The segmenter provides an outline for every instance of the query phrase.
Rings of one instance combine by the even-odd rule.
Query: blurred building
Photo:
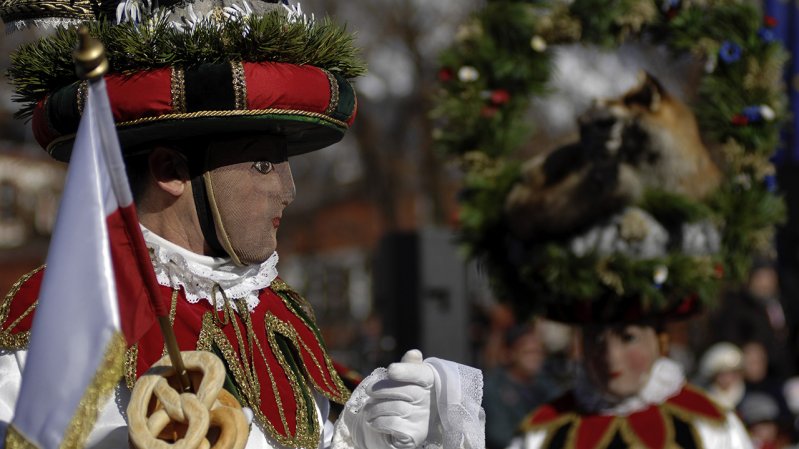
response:
[[[53,228],[65,174],[65,165],[13,143],[0,143],[0,291],[6,292],[20,276],[44,263],[48,240]]]

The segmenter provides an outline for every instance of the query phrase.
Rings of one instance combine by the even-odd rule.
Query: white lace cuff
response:
[[[437,358],[429,358],[424,361],[433,368],[436,376],[435,392],[437,409],[442,431],[440,444],[443,449],[483,449],[485,445],[485,413],[481,406],[483,387],[482,372],[476,368]],[[440,443],[437,441],[431,441],[431,436],[428,436],[428,443]]]

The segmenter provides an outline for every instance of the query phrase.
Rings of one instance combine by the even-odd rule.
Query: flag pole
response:
[[[81,25],[78,30],[78,45],[73,54],[77,74],[79,78],[93,83],[102,78],[109,68],[109,64],[102,43],[90,36],[86,25]],[[181,391],[188,392],[192,390],[190,381],[177,342],[173,329],[168,316],[168,312],[163,312],[164,307],[157,302],[158,294],[158,288],[154,283],[144,280],[160,327],[171,362],[177,373],[176,380]],[[138,219],[131,220],[125,220],[125,224],[128,228],[136,227],[128,230],[132,235],[141,235],[138,226]],[[149,254],[137,254],[141,251],[137,251],[136,258],[139,263],[149,263]],[[152,270],[152,266],[147,266],[146,270]],[[134,251],[138,247],[134,244]]]

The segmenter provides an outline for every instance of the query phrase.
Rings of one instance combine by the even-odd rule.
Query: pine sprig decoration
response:
[[[327,18],[306,23],[290,20],[278,10],[258,16],[254,15],[220,22],[205,19],[186,32],[179,31],[162,15],[147,18],[140,24],[126,23],[115,25],[102,21],[88,23],[90,34],[105,44],[111,73],[125,73],[174,65],[190,66],[205,63],[219,63],[235,60],[258,62],[266,61],[313,65],[350,78],[365,74],[365,66],[354,43],[354,36]],[[77,81],[71,54],[77,41],[75,28],[58,27],[52,35],[22,47],[11,56],[11,64],[7,74],[15,90],[14,100],[23,104],[17,116],[23,118],[29,117],[36,103],[47,93]]]
[[[575,0],[571,9],[574,16],[578,18],[582,25],[582,41],[591,42],[601,46],[608,47],[616,45],[632,33],[638,33],[645,24],[649,22],[657,16],[657,8],[652,1],[626,0]]]
[[[474,151],[464,156],[464,164],[468,165],[462,197],[465,201],[460,217],[460,225],[464,234],[470,235],[468,241],[476,242],[482,237],[483,226],[502,226],[504,203],[506,193],[518,178],[518,164],[513,161],[496,161],[485,156],[482,152]],[[480,245],[470,248],[479,251]],[[481,176],[475,176],[478,172]]]
[[[734,41],[740,44],[756,37],[756,32],[760,27],[762,15],[753,4],[734,1],[720,1],[709,7],[690,7],[682,9],[679,14],[668,21],[661,22],[654,30],[660,34],[669,41],[670,47],[676,51],[684,51],[692,49],[700,39],[710,39],[720,42],[726,40]]]
[[[667,4],[652,0],[575,0],[571,2],[491,0],[466,23],[456,38],[456,43],[441,54],[442,73],[438,101],[431,115],[438,121],[434,136],[440,152],[464,161],[465,182],[461,202],[460,238],[471,254],[483,262],[498,298],[510,301],[520,314],[546,312],[549,306],[599,301],[609,298],[622,304],[629,299],[654,310],[663,310],[688,297],[704,304],[713,304],[725,282],[739,282],[746,277],[753,254],[769,249],[774,226],[785,218],[785,206],[773,188],[774,169],[769,159],[776,149],[787,108],[781,71],[789,55],[768,33],[768,25],[755,5],[734,0],[683,0]],[[628,257],[620,253],[603,256],[592,253],[577,255],[569,246],[570,236],[546,237],[536,241],[522,241],[510,231],[504,207],[509,192],[521,176],[521,164],[513,155],[528,148],[535,128],[528,115],[532,99],[547,92],[554,45],[580,43],[610,48],[631,40],[662,46],[677,58],[687,54],[705,63],[696,99],[691,105],[704,140],[717,151],[724,182],[712,195],[701,201],[677,193],[648,190],[634,206],[650,215],[670,233],[682,233],[685,225],[712,226],[720,232],[720,250],[712,255],[692,255],[670,246],[666,256],[646,259]],[[505,92],[507,100],[497,105],[493,92]]]

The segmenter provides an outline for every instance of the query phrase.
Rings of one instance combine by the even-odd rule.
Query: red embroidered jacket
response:
[[[622,449],[626,448],[667,449],[671,448],[694,449],[704,448],[693,425],[698,419],[721,426],[725,424],[726,416],[724,411],[701,391],[689,385],[685,385],[678,393],[660,404],[654,404],[645,409],[626,416],[583,414],[577,411],[578,407],[573,392],[568,393],[560,398],[535,410],[524,421],[521,429],[525,432],[542,431],[547,433],[542,449]]]
[[[287,447],[317,447],[321,433],[312,391],[317,391],[333,401],[344,404],[350,395],[334,368],[307,303],[282,280],[277,279],[259,294],[260,304],[250,313],[236,313],[228,302],[218,299],[224,306],[221,312],[205,301],[191,303],[186,300],[183,291],[161,286],[163,300],[170,303],[170,316],[180,349],[214,351],[224,362],[229,375],[226,385],[243,404],[253,409],[256,422],[266,433]],[[26,348],[44,269],[40,268],[25,276],[13,286],[0,307],[0,348],[14,350]],[[131,389],[137,378],[165,354],[163,338],[156,323],[136,344],[127,349],[126,382]],[[246,304],[241,304],[237,309],[247,311]]]

